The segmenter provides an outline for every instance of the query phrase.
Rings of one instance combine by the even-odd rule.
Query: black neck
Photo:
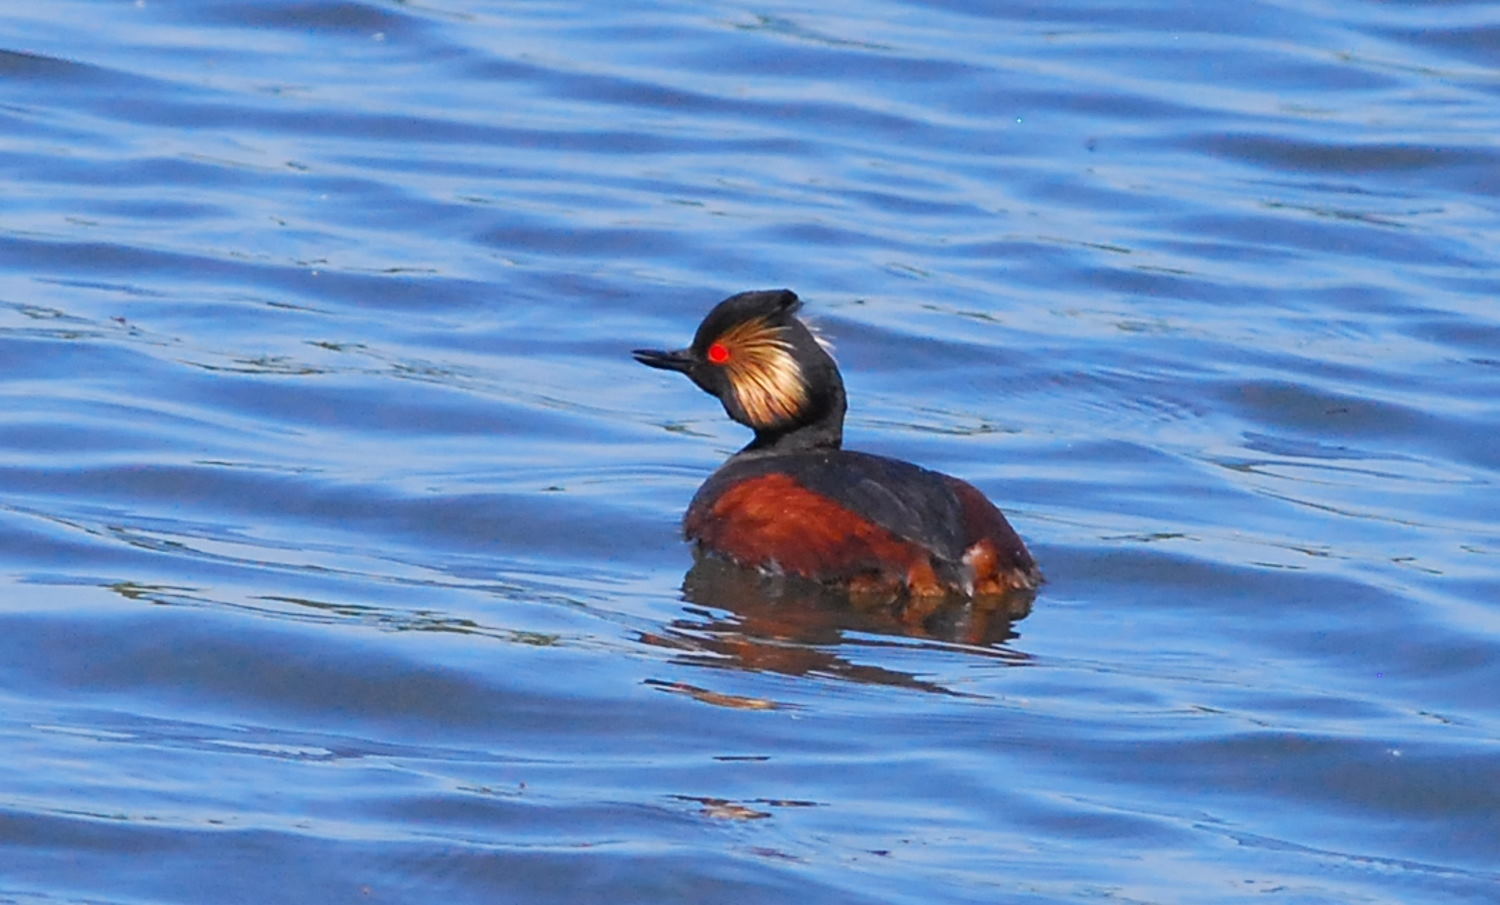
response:
[[[846,402],[841,386],[836,385],[821,415],[815,418],[781,430],[757,430],[755,437],[740,453],[757,453],[768,454],[822,450],[836,450],[841,448]]]

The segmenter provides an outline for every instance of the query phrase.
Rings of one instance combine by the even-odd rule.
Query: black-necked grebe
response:
[[[684,518],[684,533],[701,550],[749,567],[794,575],[857,592],[904,591],[915,597],[986,596],[1035,588],[1043,579],[1035,561],[1000,511],[978,490],[964,481],[899,460],[841,449],[846,397],[838,367],[807,326],[794,316],[802,303],[790,289],[738,293],[718,304],[701,323],[690,347],[677,351],[635,350],[634,357],[646,366],[682,372],[722,403],[729,417],[755,430],[755,438],[714,473],[696,493]]]

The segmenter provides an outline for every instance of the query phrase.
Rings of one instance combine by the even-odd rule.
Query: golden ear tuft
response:
[[[792,351],[792,344],[785,336],[785,330],[763,317],[749,319],[725,331],[714,344],[724,346],[729,354],[723,361],[732,392],[751,425],[757,428],[770,428],[794,419],[809,403],[809,391],[805,376]]]
[[[807,318],[802,318],[801,323],[807,330],[819,347],[832,358],[836,348],[833,340],[824,334],[820,324],[814,320]]]

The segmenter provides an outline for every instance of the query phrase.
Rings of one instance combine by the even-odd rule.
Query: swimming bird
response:
[[[754,438],[705,481],[693,498],[683,519],[683,532],[699,551],[770,573],[793,575],[856,593],[899,593],[915,598],[984,597],[1037,588],[1043,578],[1034,559],[1002,513],[974,486],[957,478],[892,458],[841,448],[847,403],[842,377],[830,353],[797,314],[803,303],[790,289],[741,292],[718,303],[701,322],[689,347],[677,351],[635,349],[634,358],[650,367],[683,373],[704,391],[718,398],[729,418],[754,430]]]

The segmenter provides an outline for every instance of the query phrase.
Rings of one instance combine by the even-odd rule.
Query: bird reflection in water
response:
[[[964,651],[1010,665],[1028,663],[1029,656],[1002,645],[1017,636],[1013,625],[1030,613],[1034,590],[975,600],[955,597],[936,600],[874,595],[853,595],[793,577],[769,575],[737,566],[710,555],[699,555],[683,580],[683,597],[691,606],[661,632],[643,635],[642,642],[679,650],[679,661],[701,666],[733,667],[793,675],[824,675],[861,683],[897,686],[953,695],[962,693],[897,670],[854,662],[849,653],[860,648],[911,646],[913,640],[941,646],[961,645]]]

